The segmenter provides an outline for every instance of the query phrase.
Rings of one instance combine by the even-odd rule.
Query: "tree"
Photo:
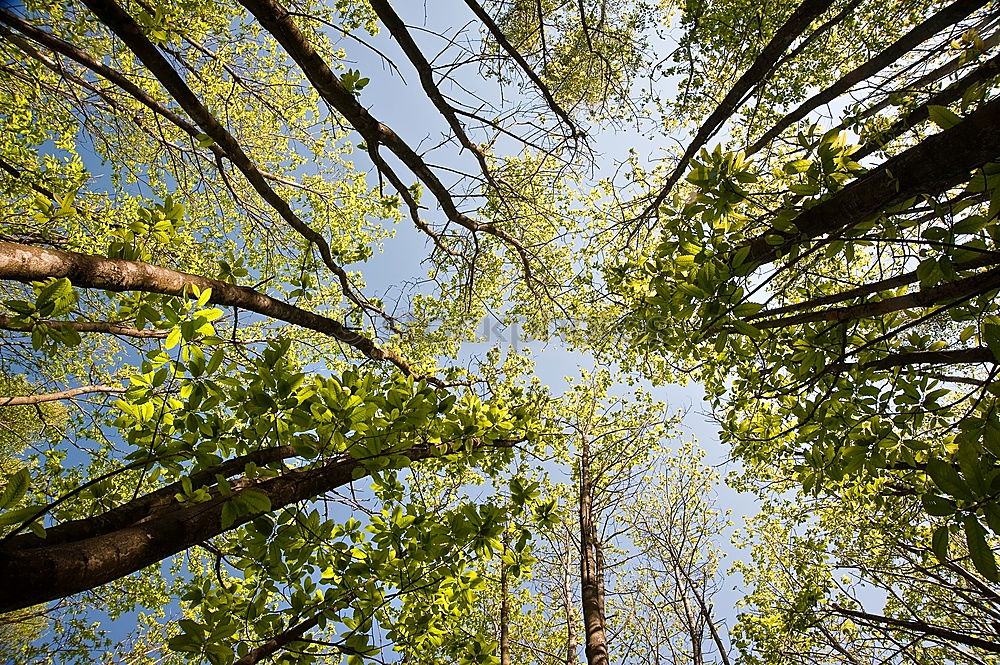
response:
[[[723,410],[724,436],[749,465],[789,460],[806,492],[839,492],[843,480],[891,479],[897,490],[921,497],[930,515],[949,515],[964,532],[980,573],[995,580],[996,566],[982,523],[995,531],[996,411],[993,381],[996,283],[992,262],[996,212],[996,105],[989,49],[978,30],[991,30],[994,17],[977,2],[957,2],[929,10],[894,42],[846,73],[830,72],[824,87],[774,122],[744,153],[740,139],[692,159],[707,139],[738,108],[723,100],[647,209],[661,219],[663,235],[614,278],[634,297],[634,337],[654,353],[667,352],[674,363],[695,369]],[[826,126],[801,120],[860,84],[886,89]],[[777,63],[766,46],[748,72],[759,71],[758,84]],[[738,81],[726,99],[743,99],[751,83]],[[881,115],[885,99],[902,105],[898,114]],[[884,161],[863,165],[874,154],[889,154]],[[954,83],[938,88],[942,76],[954,76]],[[848,130],[858,133],[864,145],[854,145]],[[747,122],[749,136],[762,131]],[[795,22],[794,14],[774,39]]]
[[[570,663],[580,642],[592,663],[621,659],[608,630],[628,574],[663,569],[659,601],[631,596],[632,608],[667,618],[656,635],[629,634],[635,653],[652,659],[730,657],[711,597],[716,555],[660,535],[717,524],[699,490],[702,471],[646,478],[655,439],[637,423],[660,422],[650,401],[632,397],[613,413],[637,439],[588,416],[586,389],[555,399],[531,379],[527,358],[495,351],[469,362],[461,344],[487,312],[544,337],[559,319],[573,347],[623,371],[602,384],[694,378],[704,384],[749,486],[802,488],[772,532],[793,538],[801,511],[817,502],[820,536],[790,548],[803,565],[784,578],[769,576],[779,548],[760,552],[737,646],[764,662],[788,651],[851,660],[902,648],[901,660],[977,658],[990,651],[986,616],[961,605],[991,593],[999,522],[1000,426],[996,411],[998,119],[995,6],[986,0],[923,1],[811,0],[754,5],[733,0],[648,4],[613,2],[465,2],[471,27],[412,26],[403,5],[386,2],[88,0],[52,4],[32,1],[0,9],[0,182],[6,210],[0,231],[4,392],[0,411],[70,414],[4,469],[0,609],[14,611],[71,596],[143,626],[125,660],[206,660],[217,664],[377,659],[390,648],[413,660],[489,663],[523,654]],[[825,550],[833,542],[849,565],[871,566],[851,511],[877,506],[884,557],[910,576],[865,572],[864,583],[928,598],[876,608],[831,585]],[[435,115],[443,139],[428,148],[386,120],[376,67],[349,61],[362,51],[374,52]],[[556,508],[532,495],[543,485],[528,461],[574,438],[580,453],[573,529],[551,532]],[[416,230],[406,252],[426,259],[427,280],[396,299],[372,295],[373,258],[404,217]],[[668,158],[651,164],[636,150],[614,165],[596,158],[607,136],[633,125]],[[65,606],[51,613],[55,635],[79,635],[65,659],[82,658],[107,640]],[[536,601],[522,577],[532,570],[532,534],[551,541],[536,549],[551,597]],[[666,511],[661,517],[622,509],[617,500],[635,490]],[[523,627],[510,610],[522,601],[556,612]],[[636,534],[620,549],[598,526]],[[579,614],[566,572],[580,564]],[[477,599],[496,597],[499,619],[476,609]],[[631,568],[621,563],[630,547],[643,554]],[[672,522],[675,497],[685,517]]]
[[[408,513],[395,497],[396,470],[420,460],[480,460],[494,472],[533,436],[533,402],[491,367],[486,402],[477,396],[466,372],[438,371],[418,336],[360,291],[360,280],[341,266],[367,258],[402,204],[442,254],[474,274],[481,268],[463,253],[479,239],[441,236],[418,215],[419,188],[406,186],[381,153],[400,158],[439,202],[449,222],[513,248],[521,243],[499,227],[469,218],[420,155],[371,116],[357,99],[367,80],[341,66],[328,38],[308,23],[301,30],[277,4],[249,5],[271,37],[240,6],[118,6],[114,2],[3,9],[5,112],[18,139],[3,145],[3,178],[10,208],[1,250],[8,312],[3,322],[14,338],[30,333],[31,345],[9,360],[54,387],[37,395],[8,391],[6,408],[102,393],[121,398],[86,407],[95,428],[76,431],[90,449],[80,472],[57,463],[11,476],[3,540],[4,608],[21,607],[95,589],[152,566],[175,554],[187,554],[175,580],[182,587],[184,614],[168,644],[173,651],[218,662],[249,662],[284,653],[310,661],[323,640],[355,659],[369,654],[372,626],[391,625],[395,601],[420,585],[454,591],[473,583],[462,571],[478,552],[489,552],[497,522],[489,506],[432,515]],[[309,504],[358,479],[374,476],[386,511],[346,520]],[[371,159],[398,199],[371,188],[347,159],[351,149],[339,122],[356,127]],[[316,9],[312,16],[350,28],[373,27],[376,16],[363,5]],[[515,247],[517,267],[536,285],[536,256]],[[105,158],[114,175],[103,192],[87,172]],[[311,154],[328,170],[325,177],[311,174],[301,154]],[[121,588],[132,603],[146,592],[129,577]],[[318,97],[334,109],[317,131]],[[87,156],[77,138],[93,136],[97,157]],[[380,21],[397,28],[387,5],[378,5]],[[68,160],[46,154],[48,141],[69,154]],[[399,627],[399,644],[419,630]],[[167,599],[144,599],[160,613]],[[115,358],[122,348],[133,348],[125,364]],[[326,370],[303,369],[321,359]]]
[[[603,370],[583,374],[553,406],[552,418],[559,423],[562,436],[551,440],[553,461],[561,464],[554,472],[567,475],[570,482],[540,484],[541,495],[559,501],[551,524],[540,524],[527,564],[523,558],[506,568],[515,572],[505,591],[503,575],[487,577],[487,592],[461,621],[502,616],[506,599],[512,662],[537,663],[620,662],[624,663],[703,662],[715,652],[727,663],[730,648],[719,616],[712,609],[721,554],[719,538],[727,523],[711,506],[718,475],[703,464],[701,451],[690,441],[673,451],[664,447],[677,436],[677,417],[667,413],[665,405],[642,393],[626,398],[610,394],[615,375]]]

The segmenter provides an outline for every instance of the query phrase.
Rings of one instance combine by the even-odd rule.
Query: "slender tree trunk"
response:
[[[509,582],[506,564],[501,559],[500,566],[500,589],[501,597],[499,622],[500,626],[500,665],[511,665],[510,654],[509,625]],[[504,549],[506,552],[506,539],[505,537]]]
[[[585,649],[588,665],[608,665],[609,661],[605,625],[602,588],[603,586],[602,573],[598,563],[598,547],[596,543],[592,501],[593,491],[590,469],[591,462],[588,437],[584,434],[581,438],[580,486],[579,510],[581,549],[581,595],[585,634]]]
[[[565,546],[565,557],[563,561],[563,574],[562,597],[566,619],[566,654],[565,665],[577,665],[577,652],[578,646],[576,628],[576,620],[575,605],[572,590],[571,560],[570,553],[571,539],[567,531]]]

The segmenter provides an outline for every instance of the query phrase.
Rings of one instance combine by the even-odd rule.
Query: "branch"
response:
[[[747,322],[796,311],[812,308],[867,296],[884,291],[895,289],[919,281],[918,271],[914,270],[907,273],[875,282],[864,284],[849,290],[817,297],[801,302],[764,310],[746,317]],[[1000,256],[982,256],[969,261],[954,264],[954,269],[958,272],[994,265],[1000,263]]]
[[[218,155],[221,151],[240,170],[254,189],[293,229],[318,248],[323,261],[338,278],[343,292],[350,301],[362,308],[372,310],[373,306],[351,288],[347,273],[334,260],[329,245],[323,236],[311,228],[294,213],[288,203],[268,183],[265,175],[248,157],[239,143],[188,87],[166,59],[148,39],[134,20],[112,0],[86,0],[85,3],[110,30],[119,37],[150,71],[199,127],[201,131],[163,107],[122,75],[96,61],[83,51],[27,23],[9,12],[0,9],[0,19],[33,39],[74,60],[116,84],[152,110],[164,117],[196,139],[203,132],[215,141],[220,150],[212,150]]]
[[[920,621],[893,618],[845,608],[837,604],[831,604],[837,614],[850,617],[872,623],[876,623],[917,632],[973,647],[977,647],[989,652],[1000,653],[1000,644],[933,625]]]
[[[218,495],[207,501],[191,505],[174,503],[146,520],[92,537],[66,543],[48,544],[45,539],[30,535],[21,537],[34,545],[29,547],[0,546],[0,578],[6,581],[0,588],[0,613],[45,602],[97,587],[135,572],[204,541],[241,526],[264,513],[257,512],[240,515],[228,526],[222,526],[222,510],[228,501],[248,490],[262,493],[269,499],[271,512],[301,501],[313,499],[352,482],[358,469],[367,475],[363,460],[344,456],[307,468],[291,470],[273,478],[249,480],[231,497]],[[404,455],[413,462],[438,455],[433,446],[418,445],[404,450],[382,453]],[[492,445],[509,445],[514,442],[498,441]]]
[[[861,369],[872,369],[876,370],[915,365],[930,364],[935,365],[950,364],[975,364],[998,363],[997,359],[990,349],[985,347],[978,348],[934,351],[922,351],[893,354],[879,360],[862,364]],[[853,365],[849,363],[843,363],[833,369],[850,369]],[[953,381],[963,377],[939,377],[943,380]]]
[[[21,530],[84,490],[124,471],[145,467],[161,458],[140,460],[98,476],[59,497],[25,520],[21,527],[5,535],[0,541],[0,548],[25,549],[40,546],[49,546],[91,538],[137,524],[175,504],[175,495],[183,491],[183,483],[178,481],[120,505],[102,514],[87,518],[60,523],[45,529],[46,538],[42,540],[31,534],[17,535]],[[300,455],[292,446],[273,446],[262,448],[189,475],[192,486],[197,487],[216,483],[220,477],[228,478],[245,471],[248,464],[263,466]],[[176,453],[170,457],[183,457],[184,453]]]
[[[508,39],[502,30],[476,0],[465,0],[466,4],[481,22],[502,49],[511,57],[540,92],[548,106],[570,130],[570,136],[574,138],[583,136],[584,132],[578,129],[568,114],[557,102],[548,87],[541,79],[530,65]]]
[[[379,170],[385,172],[388,168],[377,152],[378,146],[384,145],[425,185],[435,198],[448,220],[472,232],[482,232],[495,236],[517,252],[520,258],[526,277],[530,282],[532,273],[529,255],[520,242],[492,223],[482,223],[459,211],[449,190],[421,157],[393,130],[375,118],[344,85],[294,22],[286,9],[275,0],[238,0],[278,42],[298,65],[321,97],[342,115],[364,139]],[[394,174],[385,173],[404,197],[409,195],[406,189]]]
[[[0,407],[11,406],[31,405],[48,402],[74,398],[81,395],[94,394],[118,394],[126,392],[124,388],[102,385],[90,385],[56,392],[23,396],[0,397]]]
[[[930,106],[945,106],[962,98],[965,92],[976,84],[989,80],[1000,74],[1000,55],[996,55],[960,79],[951,84],[896,120],[891,126],[877,134],[851,156],[852,160],[858,161],[883,148],[887,143],[928,118]]]
[[[243,657],[235,661],[232,665],[254,665],[271,656],[286,646],[302,637],[305,632],[317,626],[324,612],[321,610],[311,617],[291,627],[267,640],[259,646],[251,650]]]
[[[994,268],[988,271],[904,295],[887,298],[882,300],[854,305],[798,314],[771,320],[760,321],[753,324],[759,329],[783,328],[804,323],[821,321],[830,322],[841,322],[863,318],[868,318],[901,310],[918,307],[928,307],[941,302],[989,292],[1000,287],[1000,268]]]
[[[0,242],[0,278],[28,283],[53,277],[69,279],[75,286],[118,292],[137,291],[176,296],[189,296],[188,287],[194,285],[202,291],[212,289],[210,303],[250,311],[324,334],[350,345],[372,360],[387,360],[408,375],[413,375],[412,369],[398,354],[377,347],[374,342],[330,318],[305,310],[252,289],[197,275],[176,271],[146,263],[50,249]]]
[[[39,324],[54,328],[72,329],[78,332],[95,333],[103,333],[144,339],[153,338],[165,338],[169,331],[153,329],[138,329],[109,322],[41,320],[28,322],[11,317],[0,315],[0,329],[24,332],[30,332],[34,327]]]
[[[680,179],[691,160],[748,96],[767,79],[776,66],[778,59],[795,39],[819,16],[833,4],[833,0],[805,0],[775,33],[745,73],[741,76],[716,108],[702,124],[677,165],[654,200],[640,216],[645,217],[657,209]]]
[[[957,0],[921,23],[874,57],[854,69],[834,83],[801,104],[794,110],[785,116],[746,150],[747,157],[760,150],[794,123],[804,118],[815,109],[829,103],[862,81],[870,77],[892,64],[925,41],[950,26],[965,18],[974,11],[988,4],[989,0]]]
[[[486,157],[481,148],[471,141],[458,119],[454,108],[445,100],[433,78],[433,69],[408,31],[405,24],[387,0],[369,0],[369,4],[408,58],[417,71],[420,82],[426,94],[446,120],[461,145],[473,153],[485,177],[496,187]]]
[[[967,54],[963,52],[958,56],[909,83],[903,90],[918,90],[930,85],[969,64]],[[891,95],[886,95],[882,101],[866,109],[855,118],[859,121],[874,116],[892,104]],[[1000,29],[996,29],[982,41],[986,51],[1000,44]],[[988,24],[994,22],[988,19],[982,23]],[[986,27],[981,23],[979,28]],[[841,128],[847,126],[842,123]]]
[[[750,247],[744,262],[757,266],[771,261],[801,242],[821,235],[848,228],[876,216],[886,209],[922,194],[935,194],[966,180],[971,172],[996,158],[1000,153],[1000,98],[983,105],[951,128],[928,137],[916,145],[887,161],[826,199],[803,211],[791,221],[798,232],[783,232],[772,228],[732,252],[733,257],[743,248]],[[767,241],[773,235],[782,239],[776,245]]]

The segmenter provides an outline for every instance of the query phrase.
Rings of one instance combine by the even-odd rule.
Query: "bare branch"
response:
[[[874,57],[857,67],[834,83],[804,102],[784,117],[747,149],[746,154],[751,155],[759,151],[794,123],[804,118],[815,109],[834,100],[857,84],[891,65],[923,42],[950,26],[965,18],[973,12],[988,4],[989,0],[957,0],[920,24]]]
[[[776,32],[748,69],[737,81],[717,107],[701,125],[692,141],[657,196],[639,217],[644,217],[656,211],[682,176],[691,160],[732,114],[759,85],[764,82],[774,69],[779,58],[793,41],[819,16],[833,4],[833,0],[805,0]]]
[[[60,400],[72,399],[81,395],[98,394],[118,394],[126,392],[125,388],[103,385],[90,385],[56,392],[22,396],[0,397],[0,407],[11,406],[31,405]]]

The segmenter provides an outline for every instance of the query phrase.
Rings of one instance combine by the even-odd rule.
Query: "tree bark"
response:
[[[577,654],[578,644],[577,639],[575,605],[572,592],[570,556],[571,538],[567,532],[565,547],[565,558],[562,562],[563,570],[562,599],[566,617],[566,642],[565,665],[578,665]]]
[[[369,339],[347,328],[337,321],[302,309],[254,290],[194,274],[179,272],[151,264],[5,242],[0,242],[0,278],[28,283],[53,277],[69,279],[75,286],[118,292],[138,291],[183,297],[186,287],[197,286],[201,291],[212,289],[210,302],[217,305],[236,307],[328,335],[348,344],[374,360],[389,360],[406,374],[412,374],[409,364],[395,353],[379,348]]]
[[[906,309],[923,308],[946,302],[986,293],[1000,288],[1000,268],[995,268],[981,273],[904,295],[886,298],[882,300],[841,307],[802,313],[780,318],[755,321],[754,325],[759,329],[785,328],[811,322],[842,322],[874,317]]]
[[[238,516],[229,527],[222,527],[222,509],[228,498],[216,495],[209,501],[192,505],[171,503],[144,520],[89,537],[50,544],[38,536],[26,535],[0,545],[0,579],[5,581],[0,587],[0,612],[15,610],[85,591],[130,574],[250,521],[264,513],[251,513]],[[362,461],[343,456],[314,467],[288,471],[276,477],[235,484],[235,497],[249,488],[268,496],[273,511],[297,502],[311,499],[352,482],[355,469],[362,468]],[[424,445],[398,452],[414,461],[436,455],[432,447]],[[99,517],[79,521],[85,523],[99,521]]]
[[[936,194],[967,180],[971,172],[1000,156],[1000,98],[983,105],[953,127],[925,139],[919,144],[890,159],[828,198],[805,210],[792,220],[797,231],[785,233],[772,229],[732,251],[734,257],[740,249],[750,247],[742,265],[758,266],[769,262],[805,241],[822,235],[849,228],[873,217],[888,208],[921,194]],[[781,241],[773,245],[767,240],[774,235]]]
[[[585,649],[588,665],[608,665],[609,660],[605,624],[602,589],[603,585],[602,572],[598,565],[598,558],[593,510],[593,488],[591,476],[591,463],[588,436],[583,434],[581,440],[579,514],[581,554],[581,595],[585,634]]]
[[[988,347],[976,347],[975,348],[932,351],[921,351],[892,354],[884,358],[863,364],[861,369],[870,369],[879,370],[892,368],[925,364],[932,365],[977,364],[998,363],[998,359]],[[841,363],[830,368],[836,370],[847,370],[854,366],[852,363]]]
[[[92,394],[119,394],[125,392],[125,388],[103,385],[90,385],[56,392],[22,396],[0,397],[0,407],[8,406],[31,405],[74,398],[78,396]]]

